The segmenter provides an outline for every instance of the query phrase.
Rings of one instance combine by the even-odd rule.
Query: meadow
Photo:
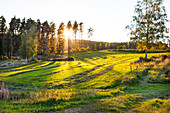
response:
[[[153,62],[134,64],[133,62],[139,60],[139,57],[144,57],[144,53],[121,52],[104,50],[105,51],[91,51],[79,53],[70,53],[75,59],[74,61],[43,61],[36,63],[15,67],[13,68],[0,70],[1,84],[3,80],[5,85],[9,90],[10,94],[8,99],[4,98],[0,100],[0,112],[93,112],[155,112],[166,112],[170,111],[170,83],[165,74],[170,66],[168,57],[166,61],[156,62],[158,63]],[[158,57],[162,55],[169,54],[167,53],[149,53],[148,58],[153,56]]]

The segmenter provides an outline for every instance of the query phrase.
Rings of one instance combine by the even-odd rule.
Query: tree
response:
[[[90,37],[93,36],[94,29],[91,28],[91,26],[88,30],[88,34],[89,42],[89,48],[90,46]]]
[[[64,30],[64,28],[65,26],[63,22],[62,22],[59,27],[57,35],[58,35],[58,46],[57,50],[59,54],[62,53],[64,53],[64,45],[65,41],[64,36],[65,38],[64,33],[65,28]]]
[[[16,55],[18,55],[18,51],[21,44],[21,36],[20,38],[21,31],[20,26],[21,28],[21,23],[20,18],[17,18],[16,21],[16,35],[15,36],[16,40],[15,38],[16,43],[15,41],[16,44],[14,48],[15,51],[14,51]]]
[[[80,34],[81,44],[80,44],[82,48],[82,41],[83,29],[83,24],[85,23],[81,22],[79,25],[79,30]]]
[[[169,37],[165,35],[168,33],[168,30],[165,25],[166,23],[167,21],[168,23],[166,11],[164,6],[162,6],[162,4],[163,0],[138,0],[137,3],[137,4],[135,7],[135,16],[133,16],[133,20],[131,25],[126,26],[126,28],[130,30],[130,34],[131,36],[130,40],[132,40],[137,42],[144,43],[142,44],[146,47],[145,49],[146,53],[145,55],[145,59],[147,59],[147,51],[150,47],[149,48],[150,43],[154,43],[162,39],[167,38]]]
[[[69,55],[71,47],[70,49],[70,31],[72,28],[72,26],[71,21],[69,21],[66,27],[66,29],[67,29],[69,33],[68,40],[68,55]]]
[[[75,37],[75,49],[76,47],[76,37],[78,29],[78,24],[76,20],[73,25],[73,30]]]
[[[47,54],[49,53],[49,36],[51,32],[50,25],[49,27],[48,21],[44,21],[46,22],[42,23],[42,35],[41,39],[43,40],[41,40],[42,46],[42,51],[43,49],[42,53]]]
[[[22,35],[22,31],[23,33],[26,29],[26,25],[25,18],[23,19],[22,20],[20,28],[21,33]]]
[[[1,41],[0,39],[1,43],[0,42],[1,46],[0,49],[1,47],[0,52],[1,50],[0,55],[5,55],[4,44],[5,46],[4,42],[5,44],[4,39],[4,38],[6,34],[7,30],[6,21],[4,17],[2,15],[0,18],[0,31]]]
[[[51,53],[55,54],[56,52],[56,42],[55,33],[56,27],[55,23],[51,22],[50,26],[51,28],[51,32],[50,45],[50,53]]]
[[[10,58],[12,54],[14,57],[14,51],[15,51],[14,47],[16,46],[16,19],[15,15],[13,19],[12,17],[10,24],[9,22],[10,26],[9,27],[9,31],[10,37],[9,35],[10,41]]]
[[[37,53],[37,40],[36,36],[37,32],[36,24],[32,24],[29,30],[27,30],[21,34],[22,43],[19,49],[19,54],[23,57],[21,58],[26,58],[26,62],[27,62],[27,58],[29,59],[36,55]]]
[[[37,35],[38,35],[37,39],[38,45],[37,44],[38,48],[37,47],[38,50],[38,54],[43,54],[41,53],[42,49],[41,38],[41,27],[42,29],[41,23],[39,18],[37,21]]]

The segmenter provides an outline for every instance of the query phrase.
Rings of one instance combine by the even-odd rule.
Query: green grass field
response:
[[[144,54],[131,53],[127,52],[105,51],[90,51],[92,52],[74,53],[70,54],[75,58],[75,61],[43,61],[36,63],[9,69],[0,70],[1,81],[5,81],[5,86],[7,86],[9,90],[10,94],[10,99],[6,99],[0,100],[0,112],[59,112],[92,112],[90,113],[99,112],[165,112],[170,111],[170,86],[169,82],[151,82],[151,78],[157,73],[163,72],[157,68],[151,69],[146,74],[145,71],[148,67],[145,65],[152,65],[150,64],[142,64],[138,67],[134,65],[130,68],[130,63],[137,61],[141,56],[144,57]],[[168,53],[150,53],[147,57],[156,56],[160,56]],[[160,80],[164,80],[163,78]],[[148,111],[145,109],[149,109]]]

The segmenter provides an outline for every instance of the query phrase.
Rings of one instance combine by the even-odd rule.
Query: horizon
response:
[[[59,26],[62,21],[66,25],[68,21],[71,21],[72,25],[76,20],[78,23],[83,22],[84,24],[84,28],[83,39],[88,39],[87,36],[87,29],[91,26],[94,30],[93,36],[91,38],[92,41],[111,42],[127,42],[131,40],[127,34],[129,33],[125,30],[125,26],[131,24],[132,17],[134,14],[134,5],[136,5],[137,1],[138,0],[130,0],[128,1],[124,0],[116,1],[116,2],[112,0],[92,0],[94,1],[86,0],[87,1],[79,0],[74,0],[70,1],[68,0],[58,1],[51,0],[47,1],[43,0],[32,1],[34,0],[26,1],[18,0],[14,1],[10,0],[5,0],[7,1],[0,0],[1,1],[0,8],[1,6],[0,14],[4,16],[6,20],[6,25],[9,26],[9,23],[14,16],[14,15],[22,20],[25,16],[26,19],[31,18],[36,21],[38,18],[42,22],[46,21],[46,19],[49,23],[52,22],[56,23],[56,28],[57,30]],[[165,6],[168,17],[167,19],[170,20],[170,9],[168,6],[169,3],[170,5],[170,1],[166,0],[164,0],[163,5]],[[169,22],[167,25],[168,29],[170,25],[170,23]],[[41,4],[41,6],[38,5]]]

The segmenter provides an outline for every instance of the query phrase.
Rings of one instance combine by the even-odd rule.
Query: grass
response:
[[[137,61],[140,57],[145,55],[140,53],[141,54],[127,52],[107,51],[93,51],[89,52],[79,53],[74,53],[70,54],[75,58],[75,61],[67,61],[69,62],[61,61],[46,61],[13,68],[10,69],[0,70],[1,80],[5,81],[5,85],[8,87],[10,94],[10,99],[0,99],[0,106],[1,112],[46,112],[50,111],[67,112],[65,111],[75,112],[78,110],[88,112],[145,112],[144,110],[149,108],[154,111],[158,110],[160,112],[168,112],[170,90],[169,89],[170,85],[167,81],[165,84],[166,77],[165,76],[160,79],[160,78],[156,76],[163,76],[167,71],[169,63],[162,63],[164,62],[158,63],[151,62],[145,63],[141,63],[141,66],[133,65],[132,70],[129,63]],[[147,57],[156,56],[160,56],[168,53],[150,53]],[[112,69],[102,73],[109,65],[113,65]],[[151,78],[155,77],[157,78],[157,82],[151,82]],[[76,82],[82,80],[84,82]],[[59,85],[63,85],[62,87]]]

